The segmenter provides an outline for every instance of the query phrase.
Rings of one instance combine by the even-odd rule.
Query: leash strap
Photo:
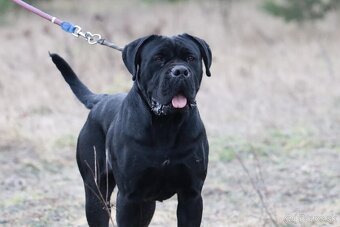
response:
[[[53,23],[54,24],[59,25],[64,31],[72,34],[76,37],[81,37],[87,40],[88,44],[98,44],[106,46],[114,49],[120,51],[124,50],[123,49],[113,43],[102,38],[100,34],[93,34],[90,32],[83,32],[81,27],[77,25],[73,25],[72,23],[63,21],[58,18],[57,18],[46,13],[21,0],[12,0],[12,1],[30,12],[31,12]]]

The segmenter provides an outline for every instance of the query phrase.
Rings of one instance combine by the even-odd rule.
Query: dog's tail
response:
[[[102,99],[103,95],[99,94],[95,94],[88,89],[79,79],[65,60],[58,55],[56,54],[51,54],[50,52],[50,58],[51,56],[52,60],[58,69],[61,73],[66,82],[68,83],[71,89],[78,99],[84,104],[86,108],[90,109],[97,103]]]

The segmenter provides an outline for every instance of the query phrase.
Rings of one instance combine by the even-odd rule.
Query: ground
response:
[[[85,0],[86,7],[79,7],[75,0],[69,1],[64,0],[39,3],[41,8],[61,18],[80,25],[94,33],[98,33],[122,46],[138,37],[152,33],[177,34],[186,32],[204,38],[210,45],[213,53],[212,78],[205,77],[198,99],[198,106],[207,129],[210,143],[210,159],[208,176],[203,191],[204,203],[203,226],[213,227],[240,226],[340,226],[340,143],[338,137],[340,130],[340,91],[338,87],[340,67],[339,23],[340,17],[334,13],[323,20],[312,24],[287,24],[279,19],[271,17],[261,10],[260,1],[194,1],[174,3],[157,3],[150,1],[117,1],[101,0],[100,4]],[[63,32],[56,26],[21,10],[16,9],[1,18],[0,83],[0,226],[86,226],[83,185],[75,162],[75,150],[76,138],[88,112],[76,99],[51,62],[47,51],[58,53],[67,59],[84,82],[94,91],[104,93],[128,91],[132,80],[123,64],[119,52],[100,46],[90,46],[83,41]],[[176,197],[158,204],[151,226],[176,226]]]

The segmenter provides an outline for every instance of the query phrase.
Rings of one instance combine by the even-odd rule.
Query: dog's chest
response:
[[[185,151],[182,155],[178,156],[169,155],[172,151],[155,151],[143,152],[143,155],[136,155],[129,160],[130,165],[123,165],[126,166],[130,166],[128,169],[124,168],[123,172],[125,172],[124,183],[124,192],[130,199],[138,201],[143,200],[156,200],[161,201],[169,198],[177,192],[194,188],[201,182],[203,184],[206,172],[207,165],[206,154],[203,147],[199,146]],[[172,152],[176,153],[173,149]]]
[[[140,199],[145,200],[155,200],[162,201],[169,198],[179,191],[180,191],[186,188],[190,188],[193,180],[192,177],[193,174],[191,170],[193,163],[184,163],[168,160],[166,160],[158,166],[146,167],[142,172],[141,170],[140,175],[135,177],[131,182],[134,187],[128,187],[131,189],[129,197],[138,200]]]

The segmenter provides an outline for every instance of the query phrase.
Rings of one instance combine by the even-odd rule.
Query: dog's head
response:
[[[131,74],[140,91],[153,111],[157,115],[165,115],[176,112],[185,111],[196,106],[195,98],[200,86],[203,74],[202,65],[203,60],[207,76],[210,76],[210,70],[212,55],[209,47],[205,40],[186,34],[170,37],[154,35],[141,38],[134,41],[126,46],[123,51],[123,60],[127,68]]]

